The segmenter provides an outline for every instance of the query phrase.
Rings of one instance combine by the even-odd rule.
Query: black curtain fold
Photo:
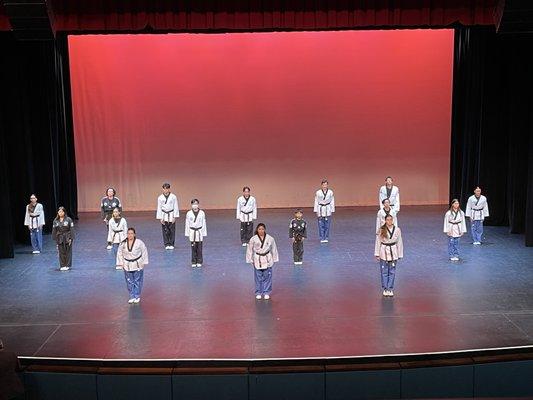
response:
[[[7,185],[2,187],[10,196],[2,195],[5,208],[10,211],[2,224],[6,226],[11,225],[11,236],[8,229],[2,229],[0,238],[2,242],[9,240],[8,235],[18,242],[29,243],[28,229],[23,226],[24,208],[29,201],[30,194],[35,193],[44,206],[46,221],[45,231],[49,231],[51,222],[59,205],[64,205],[72,216],[77,217],[77,200],[74,143],[66,35],[58,35],[57,40],[42,42],[23,42],[15,40],[12,34],[3,32],[0,36],[0,45],[4,54],[0,65],[2,74],[0,80],[2,84],[1,104],[4,156],[2,160],[7,166],[0,178],[5,179]],[[13,255],[6,247],[0,256],[9,257]]]
[[[533,145],[533,56],[530,50],[533,46],[533,35],[502,35],[495,32],[494,28],[478,27],[464,27],[456,29],[455,38],[453,100],[452,111],[452,146],[450,172],[450,197],[458,197],[464,204],[476,185],[481,186],[489,201],[491,214],[486,224],[499,225],[508,225],[511,233],[526,233],[526,245],[533,246],[533,224],[527,222],[533,220],[533,163],[531,152]]]

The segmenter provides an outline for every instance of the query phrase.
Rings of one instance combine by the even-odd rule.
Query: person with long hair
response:
[[[470,219],[471,223],[471,233],[474,245],[481,245],[482,238],[483,232],[483,227],[484,219],[489,216],[489,210],[488,205],[487,198],[481,194],[481,189],[479,186],[474,189],[474,194],[468,198],[465,214]]]
[[[31,243],[33,251],[31,252],[34,254],[38,254],[42,252],[43,246],[43,227],[45,224],[45,219],[44,210],[42,204],[37,202],[37,198],[35,194],[31,194],[30,199],[30,203],[26,207],[26,209],[24,225],[28,227],[30,234]]]
[[[444,217],[444,226],[443,231],[448,235],[448,254],[451,261],[459,261],[459,238],[466,233],[467,227],[466,229],[465,214],[461,209],[460,204],[458,199],[453,199],[449,208]]]
[[[393,215],[389,214],[385,218],[385,223],[381,226],[380,231],[375,240],[375,254],[376,260],[380,262],[381,280],[382,291],[383,296],[390,297],[395,296],[393,291],[395,279],[396,267],[399,260],[403,258],[403,241],[400,228],[394,225]]]
[[[191,267],[201,267],[203,263],[203,240],[207,235],[206,216],[204,211],[199,208],[199,200],[194,198],[191,202],[191,210],[187,211],[185,222],[185,236],[188,237],[191,245]]]
[[[108,243],[111,243],[113,247],[113,262],[115,262],[117,255],[119,245],[126,239],[127,235],[128,228],[126,219],[122,217],[119,209],[116,207],[113,211],[112,218],[108,222]],[[116,266],[116,269],[123,269],[119,266]]]
[[[246,262],[252,264],[254,268],[255,292],[255,297],[258,301],[262,298],[269,301],[272,290],[272,267],[274,263],[279,261],[279,257],[276,244],[274,238],[266,233],[266,227],[264,223],[259,223],[256,228],[254,236],[250,240],[247,247],[246,258]]]
[[[113,187],[106,188],[106,194],[101,200],[101,217],[106,225],[106,229],[109,221],[112,217],[113,211],[117,207],[121,213],[122,211],[122,205],[120,199],[116,195],[116,191]],[[107,245],[107,250],[111,250],[113,248],[112,244],[108,240]]]
[[[175,243],[175,222],[179,215],[179,208],[177,196],[171,192],[171,187],[169,183],[164,183],[162,186],[162,194],[158,197],[157,204],[156,218],[161,221],[163,239],[164,245],[166,250],[173,250]]]
[[[322,243],[328,243],[331,224],[332,215],[335,211],[335,203],[333,191],[329,187],[328,179],[323,179],[321,183],[321,188],[315,193],[314,206],[314,212],[316,213],[318,220],[318,229],[320,241]]]
[[[250,239],[253,235],[253,222],[257,217],[257,205],[255,197],[250,195],[250,189],[247,185],[243,189],[243,195],[237,199],[236,214],[236,219],[240,220],[240,237],[241,243],[243,247],[247,245]]]
[[[58,207],[57,215],[53,221],[52,236],[53,240],[56,242],[59,257],[60,269],[62,271],[68,271],[72,265],[72,246],[74,238],[74,224],[71,218],[67,215],[65,207]]]
[[[125,278],[129,295],[128,303],[130,304],[139,303],[141,299],[141,293],[143,285],[144,275],[144,268],[149,262],[147,249],[143,241],[137,238],[135,228],[131,227],[127,231],[127,237],[120,245],[117,252],[116,265],[124,270]]]

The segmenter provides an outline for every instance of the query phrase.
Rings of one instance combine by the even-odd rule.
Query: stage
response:
[[[239,243],[239,225],[234,210],[207,210],[208,235],[204,244],[204,267],[191,269],[189,244],[183,234],[184,214],[178,220],[175,251],[164,251],[160,225],[152,212],[124,213],[129,223],[148,247],[150,263],[146,269],[141,304],[129,305],[123,273],[114,269],[111,253],[105,249],[105,228],[97,213],[84,213],[77,222],[72,271],[60,272],[55,247],[49,235],[45,235],[45,252],[32,256],[30,247],[17,246],[15,259],[0,259],[2,289],[0,293],[0,335],[7,348],[25,357],[113,360],[161,359],[178,360],[203,359],[239,360],[356,357],[443,352],[533,345],[532,248],[523,247],[523,235],[509,235],[507,227],[485,227],[486,242],[481,246],[473,246],[469,236],[462,237],[460,245],[461,263],[451,263],[447,256],[447,241],[442,229],[445,206],[405,206],[399,214],[399,225],[403,231],[405,255],[398,267],[394,298],[382,298],[378,265],[374,258],[375,207],[339,208],[334,217],[329,245],[318,243],[316,220],[310,209],[304,209],[304,218],[310,222],[303,266],[293,266],[287,226],[294,210],[284,209],[259,209],[259,221],[267,224],[267,230],[277,241],[281,261],[274,267],[272,300],[258,301],[254,299],[252,267],[244,262],[245,249]]]

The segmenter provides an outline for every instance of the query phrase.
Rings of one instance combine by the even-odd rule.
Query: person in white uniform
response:
[[[164,183],[162,186],[162,194],[158,197],[157,204],[156,218],[161,222],[163,239],[164,245],[166,250],[170,250],[174,249],[175,241],[175,222],[179,215],[179,209],[178,200],[175,194],[171,193],[171,187],[169,183]]]
[[[30,234],[31,243],[33,251],[31,252],[34,254],[38,254],[42,252],[43,246],[43,227],[45,224],[45,219],[44,210],[42,204],[38,203],[36,195],[32,194],[30,197],[30,203],[26,207],[25,218],[24,225],[28,227]]]
[[[257,206],[256,199],[250,195],[250,189],[247,185],[243,189],[243,195],[237,199],[236,214],[236,219],[240,220],[240,236],[242,247],[246,246],[250,239],[253,235],[253,230],[254,226],[253,222],[257,217]]]
[[[489,209],[487,199],[484,195],[481,194],[481,189],[479,186],[474,189],[474,194],[470,196],[467,202],[465,214],[471,220],[471,233],[474,246],[475,245],[481,245],[484,219],[489,216]]]

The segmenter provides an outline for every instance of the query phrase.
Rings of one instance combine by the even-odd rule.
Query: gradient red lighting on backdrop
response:
[[[127,210],[153,210],[163,181],[170,181],[184,208],[191,197],[198,197],[205,208],[232,208],[244,184],[251,186],[260,207],[311,206],[314,192],[324,176],[329,179],[339,205],[377,205],[377,189],[387,175],[392,175],[401,189],[403,204],[435,204],[448,202],[453,39],[453,30],[376,31],[139,35],[89,35],[69,37],[69,44],[80,211],[97,210],[106,186],[115,186]]]

